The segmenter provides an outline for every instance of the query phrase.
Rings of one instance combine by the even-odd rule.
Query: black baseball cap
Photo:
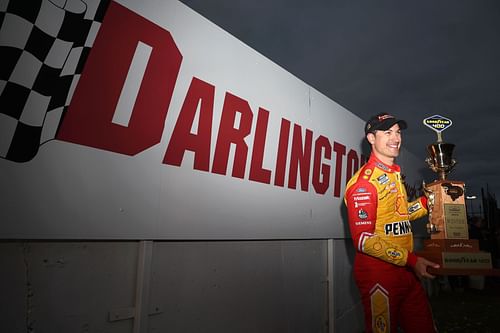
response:
[[[406,129],[407,125],[406,121],[397,118],[387,113],[380,113],[370,118],[367,122],[365,126],[365,135],[373,132],[377,130],[382,130],[384,131],[390,129],[394,124],[399,124],[400,129]]]

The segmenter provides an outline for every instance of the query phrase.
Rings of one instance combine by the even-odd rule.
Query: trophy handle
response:
[[[435,192],[426,187],[425,181],[422,182],[422,187],[427,200],[428,217],[429,221],[426,225],[427,232],[430,234],[434,234],[439,232],[439,230],[436,224],[432,223],[432,214],[435,203]]]
[[[430,222],[428,224],[427,222],[426,228],[428,233],[431,234],[435,234],[439,232],[439,230],[437,226],[437,225],[434,224]]]

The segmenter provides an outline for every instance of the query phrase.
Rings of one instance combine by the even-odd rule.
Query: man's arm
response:
[[[427,197],[423,196],[413,201],[408,203],[408,208],[409,220],[412,221],[427,215],[428,213],[427,201]]]
[[[413,267],[417,262],[417,257],[406,249],[381,238],[374,232],[375,228],[378,200],[377,191],[375,187],[368,182],[360,182],[354,184],[347,189],[345,197],[345,201],[347,208],[350,230],[354,245],[358,251],[379,259],[396,265],[403,266],[408,265]]]
[[[413,269],[418,278],[429,278],[433,279],[435,276],[427,272],[427,267],[437,268],[441,267],[439,265],[426,259],[422,257],[417,256],[412,253],[410,253],[409,264]],[[415,220],[424,216],[428,214],[428,201],[426,196],[422,196],[416,200],[409,203],[408,206],[409,220]]]

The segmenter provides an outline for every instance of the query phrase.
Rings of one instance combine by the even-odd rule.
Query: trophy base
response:
[[[491,254],[487,252],[452,252],[430,253],[426,253],[422,255],[429,260],[439,264],[443,269],[451,269],[474,270],[479,269],[483,270],[487,270],[492,269],[492,263]]]
[[[500,276],[500,269],[493,269],[491,255],[490,253],[479,250],[478,240],[448,239],[428,239],[424,241],[424,250],[415,254],[440,265],[439,269],[430,268],[428,273],[439,275],[489,275]]]
[[[479,241],[476,239],[425,239],[424,244],[423,252],[435,253],[438,252],[479,252]]]

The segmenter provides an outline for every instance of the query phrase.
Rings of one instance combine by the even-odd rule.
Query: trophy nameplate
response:
[[[459,204],[444,204],[444,217],[446,222],[444,231],[447,239],[468,239],[468,231],[467,218],[466,214],[465,205]]]

